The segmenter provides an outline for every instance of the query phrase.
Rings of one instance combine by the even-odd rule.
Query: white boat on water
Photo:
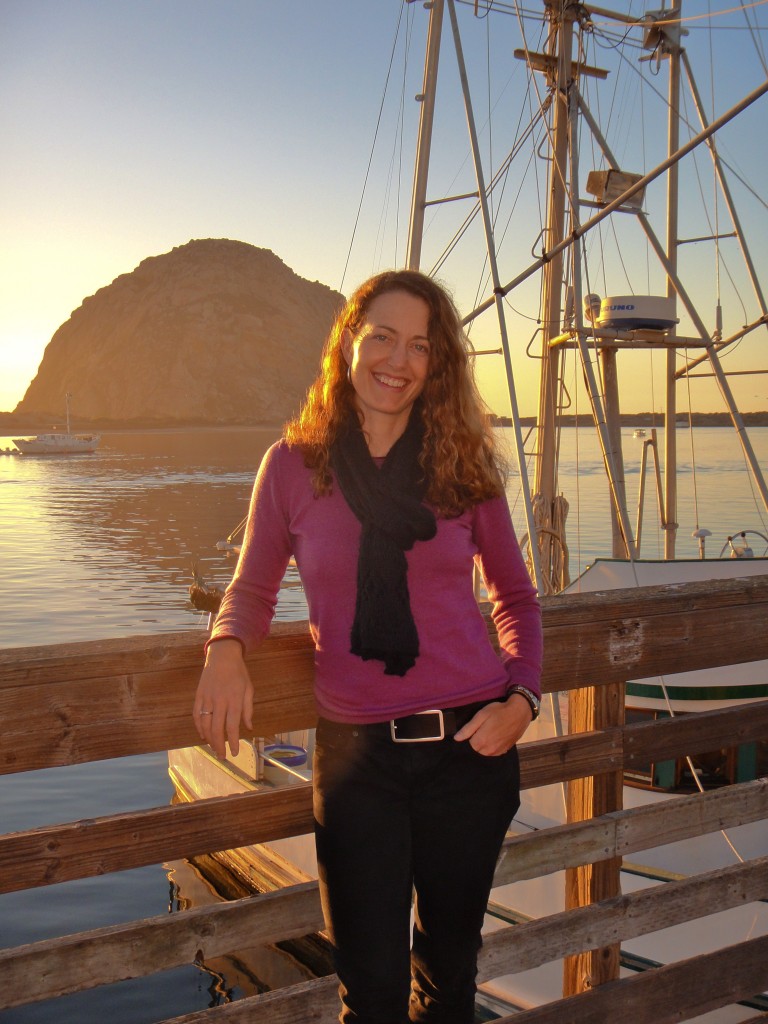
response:
[[[66,393],[66,431],[54,431],[25,438],[14,438],[14,443],[22,454],[45,455],[80,454],[95,452],[99,445],[101,440],[101,435],[90,433],[84,433],[76,434],[71,432],[70,421],[70,401],[71,395]]]
[[[530,568],[541,593],[600,590],[768,574],[768,490],[722,361],[754,329],[766,327],[768,312],[714,133],[768,92],[768,81],[709,123],[684,48],[684,3],[671,12],[645,3],[637,13],[614,13],[588,3],[550,0],[539,5],[540,35],[530,29],[536,13],[518,11],[522,37],[513,62],[530,82],[513,115],[531,117],[521,134],[528,163],[516,180],[509,171],[523,147],[516,139],[506,149],[494,135],[495,163],[486,170],[475,121],[461,36],[475,24],[488,31],[516,5],[486,3],[461,9],[451,0],[429,4],[429,25],[407,264],[425,269],[424,212],[458,206],[462,211],[444,252],[429,258],[434,271],[450,281],[449,259],[460,236],[481,224],[483,270],[477,295],[487,294],[465,318],[469,328],[485,311],[495,311],[507,381],[528,535],[537,541],[526,546]],[[697,519],[688,526],[702,557],[692,561],[675,557],[680,515],[678,505],[677,392],[704,369],[714,378],[742,449],[745,477],[752,478],[757,529],[706,531]],[[719,268],[724,237],[734,237],[744,257],[748,296],[739,292],[736,326],[726,329],[719,294],[709,325],[690,297],[701,273],[700,263],[684,268],[678,198],[680,160],[699,146],[708,152],[727,227],[707,234]],[[574,411],[572,391],[583,382],[599,440],[610,501],[605,527],[606,556],[571,584],[566,529],[568,507],[559,486],[560,429]],[[190,800],[310,779],[312,732],[261,738],[243,745],[238,757],[223,763],[202,747],[169,752],[170,770],[179,798]],[[627,719],[683,714],[768,698],[768,662],[628,682]],[[768,744],[763,742],[645,767],[625,777],[624,802],[628,808],[768,774]],[[620,435],[618,359],[654,355],[665,364],[663,468],[655,430],[635,431],[644,446],[636,525],[630,522]],[[760,822],[732,830],[727,837],[717,833],[644,851],[621,872],[624,892],[767,853],[768,827]],[[768,932],[768,903],[755,903],[633,940],[622,951],[622,972],[639,971]],[[430,143],[435,117],[439,54],[452,35],[469,134],[471,180],[456,188],[456,201],[428,195]],[[648,86],[669,130],[653,171],[650,151],[660,138],[658,109],[653,133],[631,132],[625,122],[612,129],[629,160],[643,160],[626,172],[597,123],[602,61],[622,55],[612,72],[632,70],[631,95]],[[315,874],[313,838],[302,836],[218,855],[229,869],[258,888],[305,880]],[[512,345],[507,309],[531,303],[524,282],[539,274],[534,320],[540,370],[539,415],[530,451],[525,448],[513,373],[525,343]],[[564,878],[549,876],[493,890],[486,926],[488,931],[564,908]],[[478,998],[490,1012],[503,1014],[559,998],[563,964],[553,964],[483,984]],[[523,193],[523,178],[541,156],[542,221],[533,262],[514,231],[514,212],[503,207],[509,193]],[[521,833],[563,822],[564,802],[560,786],[526,791],[511,831]],[[664,538],[664,560],[641,559],[645,475],[649,458],[655,469],[658,524]],[[629,237],[633,228],[660,269],[656,278],[643,261],[641,301],[635,303],[624,278],[639,243]],[[568,718],[567,703],[555,694],[525,740],[555,736]],[[696,1017],[703,1024],[735,1024],[768,1009],[768,996]],[[690,139],[682,142],[679,119],[682,75],[687,76],[700,128],[684,123]],[[500,234],[514,238],[511,267],[501,274]],[[657,230],[645,208],[653,200],[664,206],[663,229]],[[306,751],[306,762],[279,767],[290,747]],[[582,182],[578,151],[587,152],[597,165]],[[704,558],[707,537],[722,543],[721,558]],[[590,228],[600,237],[598,253],[590,253],[583,242]],[[737,642],[738,623],[724,624],[724,642]],[[666,198],[651,187],[663,172],[669,180]],[[670,78],[666,98],[658,84],[663,71]],[[604,286],[602,299],[593,292],[598,279]],[[528,465],[534,464],[533,487],[528,486]]]

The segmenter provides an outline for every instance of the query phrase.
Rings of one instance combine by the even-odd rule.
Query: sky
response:
[[[51,335],[87,297],[150,257],[197,238],[233,238],[272,250],[296,273],[347,293],[371,272],[405,262],[404,247],[427,15],[421,2],[404,5],[394,0],[0,0],[0,233],[0,410],[12,410],[31,383]],[[710,20],[723,29],[717,60],[726,67],[713,113],[718,114],[767,76],[759,51],[768,30],[768,6],[740,0],[686,0],[691,53],[708,58]],[[486,54],[508,52],[518,28],[514,0],[505,0],[492,18],[474,17],[472,3],[459,6],[473,90],[511,126],[525,113],[515,90],[522,62],[506,61],[506,70],[483,77]],[[462,187],[471,175],[452,53],[442,56],[440,84],[454,119],[437,122],[432,176],[436,194]],[[535,414],[538,360],[524,351],[535,344],[537,285],[530,284],[509,305],[516,385],[522,414]],[[759,187],[768,155],[762,127],[768,107],[765,97],[749,112],[746,127],[727,138]],[[625,410],[646,411],[659,399],[658,358],[654,368],[629,368]],[[464,312],[474,303],[478,262],[463,263],[457,255],[439,272]],[[478,358],[480,389],[495,412],[508,412],[503,361],[496,355]],[[535,210],[510,230],[515,254],[507,280],[531,262]],[[768,409],[768,377],[733,378],[743,409]],[[764,209],[755,203],[747,223],[758,230],[757,268],[768,269],[768,231],[756,228]],[[741,344],[732,366],[759,363],[768,338]],[[701,412],[723,407],[711,384],[702,381],[692,401]],[[478,348],[497,345],[492,328],[478,327],[472,337]],[[483,144],[498,163],[503,138],[485,131]],[[617,10],[638,11],[641,3],[613,3]],[[745,316],[739,307],[730,314],[739,325]],[[755,31],[747,31],[744,5]],[[632,259],[647,259],[638,247]]]

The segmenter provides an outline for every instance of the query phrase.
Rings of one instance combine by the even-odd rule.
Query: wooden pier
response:
[[[768,780],[760,779],[627,811],[615,805],[624,770],[646,763],[762,740],[768,735],[768,701],[660,722],[623,725],[621,693],[627,679],[768,658],[768,578],[750,579],[544,599],[545,691],[582,691],[586,732],[521,745],[523,787],[569,782],[570,823],[506,841],[497,872],[497,885],[567,870],[570,909],[487,935],[480,957],[481,982],[568,957],[564,998],[503,1019],[511,1024],[602,1024],[607,1021],[662,1024],[682,1021],[768,990],[768,935],[619,980],[615,952],[622,941],[768,897],[768,856],[627,895],[618,892],[620,858],[664,840],[668,842],[768,818]],[[0,769],[7,774],[192,746],[198,741],[189,713],[203,658],[200,633],[181,633],[0,651]],[[315,882],[270,893],[0,951],[0,1007],[11,1007],[205,960],[242,948],[307,935],[323,928]],[[0,836],[0,892],[28,889],[312,831],[310,784],[273,791],[226,797],[88,819]],[[257,692],[254,720],[261,735],[313,726],[312,647],[306,623],[276,624],[266,644],[248,660]],[[175,1024],[334,1022],[338,1011],[335,978],[331,975],[173,1019]]]

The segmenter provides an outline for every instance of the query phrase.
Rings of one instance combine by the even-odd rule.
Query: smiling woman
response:
[[[481,928],[500,844],[519,803],[517,743],[538,711],[541,635],[539,606],[513,531],[488,420],[476,393],[459,315],[448,293],[423,273],[388,270],[359,286],[340,314],[326,343],[321,368],[300,415],[265,458],[256,480],[240,560],[211,634],[193,711],[199,735],[223,758],[227,742],[237,754],[241,722],[252,726],[253,687],[242,655],[266,637],[281,577],[292,554],[304,584],[315,647],[315,696],[319,712],[313,773],[317,860],[323,909],[339,975],[343,1022],[402,1021],[469,1024],[474,1020],[475,975]],[[500,657],[493,649],[472,588],[475,562],[483,574],[499,639]],[[413,889],[416,897],[412,944],[409,932]]]

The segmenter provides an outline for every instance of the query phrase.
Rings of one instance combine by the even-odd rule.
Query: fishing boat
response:
[[[55,455],[93,453],[99,446],[101,439],[100,435],[89,433],[76,434],[71,432],[70,419],[70,405],[71,393],[66,393],[66,432],[56,431],[25,438],[14,438],[14,443],[22,454],[43,455]]]
[[[731,360],[755,331],[767,329],[768,313],[718,135],[735,117],[751,118],[768,89],[763,63],[758,84],[724,111],[708,116],[685,47],[690,5],[662,9],[642,3],[633,14],[568,0],[542,0],[523,9],[516,3],[433,1],[429,10],[406,264],[450,280],[460,280],[466,267],[482,267],[464,324],[477,352],[501,352],[520,488],[525,524],[522,539],[532,577],[542,595],[768,574],[768,489],[732,385],[751,372]],[[681,558],[685,540],[678,490],[680,422],[692,429],[694,408],[679,409],[678,394],[703,373],[717,386],[755,496],[755,522],[701,527],[698,501],[689,527],[694,556]],[[264,786],[309,779],[313,736],[307,733],[257,739],[224,765],[203,748],[170,752],[170,770],[180,798],[191,799]],[[606,557],[570,580],[569,500],[561,492],[560,433],[589,412],[606,479]],[[626,683],[627,718],[675,715],[768,698],[768,662],[749,666]],[[768,770],[768,751],[764,742],[646,767],[625,779],[624,806],[674,799],[674,795],[749,779]],[[768,837],[764,823],[644,851],[641,863],[623,866],[624,892],[766,853]],[[499,21],[519,27],[518,44],[505,52],[527,84],[507,108],[517,120],[507,142],[480,130],[471,86],[478,78],[465,56],[470,31],[484,32],[489,54]],[[768,906],[753,904],[711,918],[713,941],[700,924],[661,930],[622,949],[622,971],[637,971],[768,930]],[[622,441],[620,359],[649,387],[662,376],[664,404],[657,427],[634,432],[643,445],[635,520],[630,515]],[[311,837],[298,837],[221,855],[232,869],[264,888],[314,876]],[[487,920],[488,930],[556,911],[563,907],[563,878],[552,877],[494,890]],[[562,981],[560,963],[483,984],[479,997],[489,1011],[504,1014],[556,998]],[[441,76],[452,49],[455,60],[452,101],[460,94],[468,137],[467,158],[453,182],[430,165],[434,150],[459,151],[458,130],[438,121]],[[559,786],[528,791],[511,830],[525,833],[564,821],[564,798]],[[704,220],[679,179],[705,155],[725,226]],[[539,367],[539,403],[535,430],[526,436],[519,409],[517,379],[529,355]],[[567,725],[569,702],[555,694],[525,740],[552,736]],[[661,557],[642,559],[641,544],[649,532],[645,484],[651,469],[656,480],[656,528],[664,542]],[[741,1021],[768,1007],[768,998],[760,995],[748,1005],[737,1005],[697,1018],[712,1024]],[[702,284],[702,247],[710,248],[716,278],[727,264],[731,310],[718,291]],[[282,767],[274,751],[287,742],[307,752],[306,764]],[[630,107],[651,117],[652,131],[631,130],[625,117]],[[642,252],[641,286],[629,285],[630,255]],[[598,112],[623,105],[622,118],[603,130]],[[479,244],[479,259],[462,264],[458,242]],[[724,249],[730,244],[743,259],[744,275],[739,277]],[[633,77],[630,89],[622,94],[609,78],[627,72]],[[534,210],[542,212],[526,246],[519,242]],[[486,112],[503,102],[488,98],[494,80],[486,70]],[[708,320],[693,298],[715,299]],[[533,336],[521,343],[521,322],[534,324]],[[692,96],[690,117],[682,97],[684,77]],[[446,211],[457,223],[446,230],[436,224]],[[739,629],[724,623],[724,643]],[[653,360],[651,371],[637,370],[640,360]],[[650,212],[662,207],[661,229]],[[432,235],[439,242],[427,260]],[[639,97],[649,87],[647,106]]]

